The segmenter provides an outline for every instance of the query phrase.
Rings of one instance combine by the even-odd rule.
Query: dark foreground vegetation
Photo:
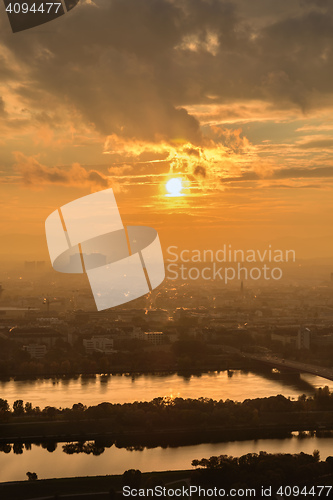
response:
[[[296,402],[281,395],[238,402],[207,399],[157,398],[150,402],[139,402],[120,404],[102,403],[96,406],[87,407],[80,403],[74,404],[72,408],[61,409],[48,406],[42,410],[20,400],[15,401],[12,409],[5,400],[0,400],[0,442],[5,443],[18,441],[32,442],[49,439],[55,441],[83,441],[101,439],[119,447],[193,444],[203,442],[269,437],[286,437],[291,431],[316,431],[323,432],[333,430],[333,393],[327,387],[317,390],[313,397],[300,396]]]
[[[281,488],[291,488],[292,497],[296,496],[304,498],[329,498],[332,492],[331,488],[333,477],[333,457],[329,457],[324,461],[320,461],[319,451],[315,450],[312,455],[302,453],[298,454],[268,454],[264,452],[257,454],[248,454],[238,458],[224,455],[192,461],[192,470],[143,473],[138,470],[126,470],[123,475],[43,480],[37,480],[37,473],[29,473],[28,481],[22,482],[0,484],[0,498],[15,500],[19,500],[42,497],[52,499],[66,499],[73,495],[78,499],[123,499],[123,487],[129,487],[137,491],[139,498],[139,492],[145,492],[145,496],[152,499],[159,498],[156,494],[155,487],[164,488],[167,493],[170,489],[186,490],[193,489],[192,498],[199,498],[194,488],[222,488],[227,492],[233,489],[244,493],[233,498],[239,498],[245,494],[245,490],[253,489],[255,495],[246,495],[255,498],[263,498],[261,489],[270,488],[273,495]],[[176,498],[188,498],[182,494]],[[320,497],[318,485],[322,488]]]
[[[312,485],[319,484],[318,481],[320,477],[325,485],[327,481],[333,478],[333,456],[327,457],[326,461],[320,461],[320,453],[315,449],[312,455],[303,453],[295,454],[269,454],[265,452],[247,454],[238,458],[224,455],[218,456],[213,456],[208,459],[193,460],[191,465],[197,468],[191,475],[191,481],[202,486],[214,484],[218,487],[229,488],[240,487],[253,487],[259,491],[260,486],[272,487],[272,491],[276,491],[282,485]],[[333,495],[333,487],[329,493]]]

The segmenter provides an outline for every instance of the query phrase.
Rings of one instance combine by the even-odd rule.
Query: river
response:
[[[66,477],[103,475],[112,474],[121,474],[128,469],[139,469],[143,472],[154,471],[191,469],[191,463],[193,459],[209,458],[210,456],[224,454],[236,456],[263,451],[270,453],[297,453],[302,452],[312,454],[315,449],[319,449],[321,459],[325,460],[328,456],[333,454],[333,437],[320,438],[313,436],[300,439],[295,436],[287,439],[263,439],[222,443],[204,444],[172,448],[163,448],[159,447],[140,451],[131,451],[113,446],[107,449],[99,456],[89,455],[83,453],[71,455],[65,454],[62,449],[62,443],[58,443],[56,450],[51,453],[39,446],[33,444],[30,450],[24,450],[22,454],[0,452],[0,482],[9,481],[25,480],[27,471],[36,472],[39,479]]]
[[[202,373],[198,375],[184,376],[175,373],[167,374],[155,374],[98,376],[91,378],[82,377],[53,379],[19,380],[0,381],[0,398],[5,399],[12,405],[15,400],[20,399],[42,408],[46,406],[70,407],[75,403],[80,402],[88,406],[103,402],[122,403],[138,401],[149,401],[157,397],[168,396],[172,397],[193,398],[205,397],[217,400],[231,399],[237,401],[256,398],[267,397],[281,394],[287,397],[296,398],[301,394],[312,395],[316,388],[327,385],[333,391],[333,382],[310,374],[302,374],[301,377],[283,378],[269,372],[246,372],[238,370],[230,372],[226,371]]]

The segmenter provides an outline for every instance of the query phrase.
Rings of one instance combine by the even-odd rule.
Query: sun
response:
[[[171,178],[166,184],[166,190],[170,193],[166,196],[172,196],[174,197],[179,196],[183,196],[182,189],[183,189],[182,180],[181,178]]]

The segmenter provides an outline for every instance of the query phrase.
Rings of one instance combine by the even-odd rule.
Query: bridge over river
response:
[[[283,371],[295,372],[300,373],[309,373],[329,380],[333,380],[333,368],[322,367],[315,365],[285,359],[272,355],[267,355],[239,352],[243,357],[257,361],[261,363]]]

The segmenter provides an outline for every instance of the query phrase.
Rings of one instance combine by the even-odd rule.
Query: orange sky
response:
[[[0,256],[16,255],[20,258],[47,258],[43,221],[54,209],[76,198],[97,190],[113,186],[124,224],[149,224],[159,230],[164,249],[170,245],[193,248],[217,248],[229,243],[240,248],[263,248],[270,244],[280,248],[294,248],[300,257],[333,257],[332,219],[333,77],[333,7],[331,3],[311,0],[270,2],[259,0],[210,1],[206,0],[97,0],[83,2],[69,14],[40,28],[12,34],[3,9],[0,13],[0,184],[2,216],[0,223],[1,245]],[[182,178],[185,197],[166,197],[165,184],[172,177]]]

